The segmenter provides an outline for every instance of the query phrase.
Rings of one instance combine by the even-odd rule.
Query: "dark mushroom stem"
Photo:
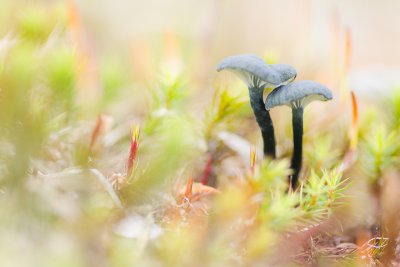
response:
[[[302,164],[302,150],[303,128],[303,110],[306,105],[315,100],[325,101],[330,100],[333,98],[331,91],[323,85],[312,81],[298,81],[275,88],[268,96],[266,100],[265,106],[267,110],[274,107],[284,105],[289,105],[292,109],[293,142],[294,143],[292,160],[291,161],[291,167],[293,170],[293,174],[289,178],[289,182],[291,189],[296,189]]]
[[[269,111],[265,110],[265,105],[263,99],[263,94],[264,88],[254,87],[249,87],[250,104],[252,108],[258,124],[261,130],[264,146],[263,151],[264,149],[264,155],[270,157],[274,159],[276,156],[275,145],[275,141],[274,130],[272,120]]]
[[[302,150],[303,128],[303,107],[302,106],[298,107],[292,107],[292,114],[293,136],[293,143],[294,145],[293,150],[293,154],[291,162],[291,167],[293,170],[293,174],[289,178],[289,183],[292,189],[296,189],[297,184],[301,168],[302,162]]]
[[[247,84],[249,91],[251,105],[258,124],[261,130],[264,146],[264,154],[266,157],[275,158],[276,154],[275,149],[275,139],[273,126],[269,111],[267,110],[263,100],[263,94],[264,88],[276,89],[277,87],[291,83],[295,78],[297,74],[296,70],[292,66],[285,64],[266,64],[262,58],[254,55],[244,54],[228,57],[221,61],[217,68],[217,71],[225,70],[231,70],[243,80]]]

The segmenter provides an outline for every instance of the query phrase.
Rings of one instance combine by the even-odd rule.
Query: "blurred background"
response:
[[[185,57],[184,67],[198,81],[201,88],[208,87],[215,76],[215,65],[224,57],[232,54],[245,53],[260,54],[273,60],[292,64],[299,69],[299,79],[309,79],[319,75],[324,82],[341,67],[340,64],[348,64],[350,75],[350,87],[354,90],[359,90],[366,94],[371,90],[379,94],[398,84],[400,55],[398,49],[400,42],[399,18],[397,12],[400,7],[400,2],[393,0],[387,0],[384,4],[373,1],[323,1],[301,0],[266,1],[237,1],[150,1],[146,2],[128,1],[121,1],[116,4],[111,4],[107,1],[97,1],[95,10],[91,1],[77,1],[77,6],[81,13],[83,22],[96,50],[113,54],[117,51],[129,55],[133,62],[144,62],[142,57],[155,58],[160,45],[172,50],[174,45],[184,50],[195,49],[197,53],[187,52],[183,55],[169,55],[172,57],[181,56]],[[346,33],[351,40],[351,50],[346,59]],[[133,69],[134,74],[141,71]],[[140,80],[143,75],[136,75]],[[335,81],[329,81],[333,86]],[[139,68],[143,66],[133,66]]]
[[[400,225],[397,197],[400,191],[400,146],[398,139],[400,128],[400,20],[400,1],[394,0],[205,0],[201,1],[123,0],[114,1],[98,0],[1,0],[0,8],[0,266],[266,266],[302,266],[312,263],[316,266],[362,266],[369,264],[400,262],[398,240]],[[216,72],[216,66],[224,57],[244,53],[257,54],[267,62],[292,64],[298,71],[297,80],[314,80],[326,85],[333,91],[334,100],[326,103],[314,103],[305,110],[304,129],[303,183],[300,190],[288,194],[286,181],[292,149],[291,115],[287,106],[271,111],[276,133],[278,157],[276,161],[262,160],[262,141],[248,101],[248,90],[231,72]]]
[[[399,18],[396,11],[400,9],[400,3],[395,0],[385,0],[384,4],[372,0],[330,1],[294,0],[270,1],[174,1],[119,1],[115,3],[101,1],[74,1],[73,5],[79,15],[79,29],[84,47],[97,61],[106,56],[119,60],[130,67],[130,73],[136,83],[144,83],[157,74],[153,71],[160,67],[159,60],[174,64],[190,73],[190,78],[196,81],[195,86],[202,91],[210,87],[216,76],[214,70],[217,63],[227,55],[242,53],[253,53],[262,55],[272,61],[278,61],[292,64],[299,70],[299,79],[308,79],[318,76],[321,81],[328,81],[344,64],[348,64],[350,87],[367,95],[372,92],[382,94],[398,84],[400,53],[397,48],[400,42]],[[15,17],[21,12],[21,6],[29,2],[19,1],[3,1],[1,10],[2,16],[1,31],[4,35],[15,22]],[[351,40],[351,51],[346,56],[346,33]],[[55,5],[64,1],[32,1],[47,5]],[[335,85],[335,81],[329,81],[330,85]]]

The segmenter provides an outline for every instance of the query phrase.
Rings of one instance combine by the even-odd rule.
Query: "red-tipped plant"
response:
[[[250,151],[250,171],[252,176],[254,176],[255,169],[256,155],[257,157],[256,148],[253,146],[251,146]]]
[[[352,115],[352,122],[348,132],[350,142],[349,147],[346,153],[345,154],[341,168],[342,168],[342,170],[348,169],[357,159],[357,154],[358,132],[358,110],[357,99],[354,92],[352,91],[351,91]]]
[[[193,178],[191,177],[189,177],[187,181],[185,195],[184,193],[185,198],[189,199],[189,201],[192,197],[193,183]]]
[[[141,126],[137,125],[134,130],[132,125],[130,132],[130,150],[127,165],[127,176],[130,177],[132,176],[134,169],[134,165],[136,158],[137,153],[139,145],[140,127]]]
[[[222,193],[217,189],[215,188],[210,186],[204,185],[203,184],[198,182],[194,182],[193,178],[189,177],[186,182],[186,185],[182,186],[179,186],[178,190],[177,191],[177,201],[180,205],[181,204],[185,201],[187,201],[191,203],[198,201],[207,196]]]
[[[102,114],[99,114],[95,127],[93,130],[91,137],[89,148],[89,153],[91,154],[93,150],[93,148],[102,130],[104,122]]]
[[[350,140],[350,148],[351,150],[355,150],[358,140],[358,106],[356,97],[354,92],[352,91],[351,91],[352,111],[352,123],[349,134]]]
[[[345,49],[344,54],[345,52],[344,58],[344,62],[343,71],[346,76],[349,72],[351,60],[352,54],[352,42],[351,33],[349,28],[346,29],[345,38]]]
[[[203,173],[202,180],[201,178],[201,183],[204,185],[208,185],[210,176],[211,176],[212,170],[213,156],[210,154],[208,157]]]

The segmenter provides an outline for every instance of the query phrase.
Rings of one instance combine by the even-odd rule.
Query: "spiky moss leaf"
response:
[[[240,97],[230,94],[227,90],[223,90],[220,95],[219,97],[219,101],[217,105],[217,110],[215,115],[215,119],[218,121],[227,120],[230,118],[232,118],[235,113],[241,108],[244,103],[244,100],[239,98]]]
[[[186,81],[182,73],[176,73],[168,68],[164,68],[160,73],[157,82],[157,84],[149,89],[150,95],[151,110],[166,109],[179,109],[184,103],[186,98],[189,94],[189,89],[186,83]]]
[[[233,121],[238,120],[238,116],[242,109],[245,103],[244,99],[238,95],[234,95],[226,89],[219,89],[215,91],[212,101],[210,105],[206,110],[204,126],[204,135],[206,140],[208,140],[217,132],[222,130],[230,125]]]
[[[314,171],[312,171],[301,191],[300,208],[304,210],[307,217],[317,219],[321,218],[328,215],[332,212],[332,208],[337,207],[342,204],[345,197],[344,191],[347,187],[346,182],[347,180],[342,178],[342,173],[336,169],[328,171],[322,170],[322,176],[317,175]]]
[[[314,171],[306,182],[302,189],[295,192],[286,193],[277,186],[274,192],[272,186],[269,190],[270,194],[266,194],[261,202],[261,206],[259,212],[259,217],[264,224],[270,229],[274,231],[286,231],[292,226],[301,222],[305,219],[309,221],[316,221],[327,218],[332,211],[332,209],[341,205],[345,196],[344,191],[346,187],[345,182],[342,178],[342,174],[338,170],[322,171],[322,176],[318,176]]]
[[[162,123],[164,117],[176,113],[174,112],[187,113],[181,109],[189,92],[189,88],[187,87],[182,73],[179,73],[172,75],[170,70],[166,69],[161,74],[155,86],[149,88],[149,107],[148,116],[144,125],[143,126],[143,130],[145,134],[150,135],[154,133]]]

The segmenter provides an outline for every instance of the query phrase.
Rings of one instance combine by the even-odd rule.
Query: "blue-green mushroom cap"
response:
[[[273,90],[268,96],[266,100],[265,105],[266,109],[269,110],[274,107],[283,105],[287,105],[295,108],[304,107],[314,100],[324,101],[331,100],[333,97],[331,91],[325,86],[319,83],[312,81],[298,81],[285,85],[283,85]]]
[[[217,71],[225,70],[230,70],[236,74],[246,83],[248,87],[262,87],[275,88],[281,85],[288,84],[296,78],[297,74],[296,70],[292,66],[285,64],[274,64],[268,65],[258,56],[250,54],[242,54],[240,55],[230,56],[221,61],[217,68]]]
[[[280,77],[280,78],[283,82],[279,85],[284,85],[288,84],[294,80],[296,78],[297,74],[297,73],[294,67],[290,65],[286,64],[271,64],[270,66],[276,71],[279,73]]]

